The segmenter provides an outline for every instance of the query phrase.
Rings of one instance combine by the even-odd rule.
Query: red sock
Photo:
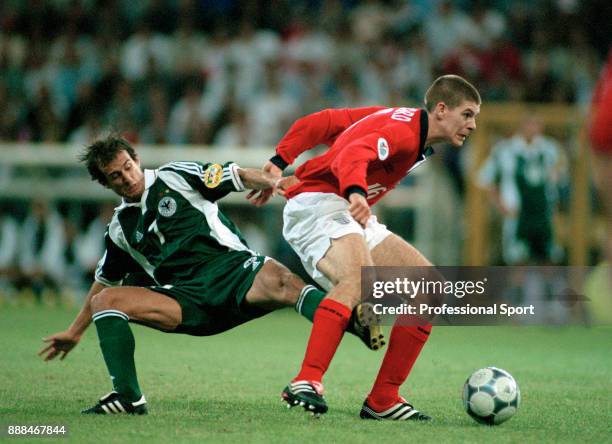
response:
[[[411,370],[431,332],[431,325],[427,324],[422,326],[414,325],[406,325],[406,319],[399,317],[396,322],[391,332],[389,345],[373,387],[367,399],[368,404],[375,410],[380,412],[389,408],[399,400],[399,388],[407,378]]]
[[[313,324],[304,360],[300,372],[292,381],[305,380],[321,382],[324,374],[328,368],[347,327],[349,319],[351,315],[351,310],[346,306],[336,301],[326,298],[319,304],[314,316]]]

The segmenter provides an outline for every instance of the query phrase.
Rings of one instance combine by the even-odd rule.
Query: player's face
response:
[[[105,174],[109,188],[129,202],[134,202],[139,201],[144,191],[144,174],[140,166],[139,158],[132,159],[126,151],[120,151],[114,159],[108,164],[100,169]]]
[[[447,107],[442,120],[442,125],[446,134],[447,140],[453,145],[457,147],[462,146],[465,141],[476,128],[476,117],[480,111],[480,106],[476,103],[469,101],[465,101],[458,106],[452,109]]]

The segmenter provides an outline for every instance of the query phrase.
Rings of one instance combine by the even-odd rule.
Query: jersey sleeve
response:
[[[105,236],[105,244],[106,248],[104,254],[98,263],[94,277],[96,281],[106,286],[117,286],[121,285],[123,280],[128,273],[138,271],[142,271],[142,267],[127,253],[116,245],[111,239],[107,229]]]
[[[287,165],[292,164],[300,154],[321,144],[331,145],[337,136],[346,129],[356,122],[367,116],[385,108],[383,107],[363,107],[365,108],[345,109],[326,109],[303,117],[297,120],[283,137],[276,147],[276,153]]]
[[[213,202],[225,196],[231,192],[238,192],[246,190],[239,174],[239,166],[233,162],[228,162],[224,164],[212,163],[190,162],[174,162],[160,167],[160,171],[171,171],[181,175],[194,189],[201,193],[203,197],[212,202]]]

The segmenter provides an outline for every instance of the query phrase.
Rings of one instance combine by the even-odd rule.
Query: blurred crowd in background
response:
[[[71,210],[64,215],[53,203],[43,199],[34,199],[29,206],[19,211],[4,212],[10,207],[3,205],[0,215],[0,294],[13,298],[18,292],[30,293],[38,302],[42,302],[44,296],[58,300],[63,293],[72,292],[67,297],[77,299],[82,298],[85,290],[91,284],[97,263],[104,253],[104,234],[106,226],[110,221],[115,204],[80,206],[88,223],[82,227],[80,222],[81,218]]]
[[[99,135],[112,130],[137,144],[209,145],[215,147],[273,147],[296,117],[328,107],[355,107],[368,105],[421,106],[424,91],[438,75],[452,73],[463,75],[479,88],[484,102],[565,103],[586,110],[612,37],[612,2],[605,0],[454,0],[377,1],[305,0],[234,1],[230,0],[2,0],[0,10],[0,142],[65,142],[83,146]],[[51,202],[38,199],[27,203],[0,199],[0,293],[26,290],[42,301],[44,292],[70,288],[82,294],[103,251],[103,232],[112,212],[113,204]],[[292,268],[299,265],[281,240],[278,227],[257,226],[266,213],[258,213],[242,226],[253,248],[275,256]],[[461,219],[463,171],[456,151],[444,151],[432,161],[442,163],[454,193],[442,195],[436,200],[454,208],[451,220]],[[412,210],[398,210],[385,219],[390,228],[411,240],[415,230],[434,226],[415,219]],[[429,258],[442,265],[460,264],[462,235],[459,222],[447,234],[456,247],[440,242],[442,260],[432,251]],[[563,201],[563,193],[546,203],[551,207]],[[430,238],[440,240],[440,233],[430,232]]]
[[[273,145],[295,117],[327,107],[350,107],[373,104],[419,106],[426,87],[441,73],[459,73],[478,86],[484,101],[507,101],[587,103],[611,38],[612,9],[608,1],[548,0],[524,1],[497,0],[331,1],[285,0],[265,1],[159,0],[3,0],[0,9],[0,140],[84,143],[103,128],[125,132],[133,142],[158,144]]]

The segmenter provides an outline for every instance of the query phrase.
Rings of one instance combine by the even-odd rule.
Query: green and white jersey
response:
[[[227,255],[234,256],[236,252],[243,252],[239,256],[257,255],[248,246],[238,229],[220,210],[215,202],[232,191],[243,191],[244,187],[238,173],[239,167],[234,163],[229,162],[224,165],[198,162],[173,162],[154,170],[144,170],[145,190],[140,201],[136,203],[123,202],[116,210],[105,234],[106,250],[97,267],[95,278],[100,283],[110,286],[120,285],[127,273],[143,270],[160,285],[173,285],[193,281],[196,274],[200,277],[222,273],[223,265],[228,263]]]
[[[528,260],[558,260],[560,250],[554,241],[552,219],[552,214],[557,202],[557,188],[561,171],[562,152],[557,142],[545,136],[535,137],[530,144],[522,137],[516,136],[498,142],[493,148],[491,154],[480,171],[478,179],[481,185],[488,186],[497,185],[502,203],[515,214],[504,218],[502,238],[504,260],[508,264],[523,263]]]
[[[485,186],[498,185],[502,201],[507,208],[518,212],[525,211],[543,213],[549,213],[558,198],[556,191],[561,150],[557,142],[550,138],[543,136],[538,136],[529,144],[519,135],[499,142],[493,146],[491,154],[480,171],[478,180],[481,185]]]

